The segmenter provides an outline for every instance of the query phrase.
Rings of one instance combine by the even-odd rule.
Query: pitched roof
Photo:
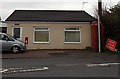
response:
[[[32,21],[47,22],[91,22],[95,20],[95,18],[94,18],[84,11],[76,11],[62,10],[16,10],[5,20],[8,21]]]

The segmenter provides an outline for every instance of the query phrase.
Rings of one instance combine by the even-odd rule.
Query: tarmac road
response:
[[[84,57],[82,56],[61,56],[59,57],[38,58],[30,58],[10,59],[3,59],[2,61],[2,65],[3,69],[1,70],[4,70],[2,76],[5,77],[37,77],[118,77],[118,67],[119,63],[118,60],[110,58],[106,56],[106,59],[103,58],[98,56],[93,56],[95,57],[89,56]],[[46,67],[49,69],[44,69],[44,67]],[[42,69],[44,70],[39,70]],[[19,71],[22,70],[21,72]],[[5,70],[6,68],[6,72]],[[102,65],[103,64],[105,65]],[[30,71],[31,70],[33,71]]]

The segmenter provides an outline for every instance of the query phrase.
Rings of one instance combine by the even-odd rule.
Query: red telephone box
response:
[[[28,37],[25,37],[25,44],[28,44]]]
[[[98,50],[98,23],[99,22],[95,21],[91,23],[91,45],[93,49]],[[101,32],[100,36],[101,34],[101,47],[105,46],[104,45],[104,26],[102,22],[100,25],[101,30],[100,28],[100,34]]]

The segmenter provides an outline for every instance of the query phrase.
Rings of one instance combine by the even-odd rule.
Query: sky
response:
[[[9,17],[14,11],[15,10],[84,10],[91,15],[94,16],[94,7],[97,7],[97,4],[98,0],[0,0],[0,16],[3,22],[7,17]],[[112,6],[117,4],[120,0],[102,0],[103,3],[107,6]]]

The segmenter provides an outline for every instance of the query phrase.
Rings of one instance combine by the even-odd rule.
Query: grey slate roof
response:
[[[91,22],[95,20],[95,18],[94,18],[84,11],[76,11],[62,10],[16,10],[5,20],[8,21],[31,21],[46,22]]]

